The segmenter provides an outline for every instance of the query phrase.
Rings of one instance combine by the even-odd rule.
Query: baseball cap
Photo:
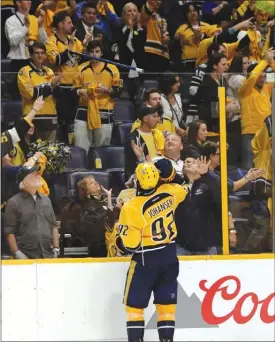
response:
[[[17,174],[17,183],[19,183],[23,181],[25,177],[32,173],[37,172],[40,168],[40,167],[36,165],[32,167],[24,166],[21,168],[19,170]]]
[[[138,113],[138,118],[141,119],[146,116],[149,115],[153,114],[157,112],[158,112],[159,108],[159,106],[153,106],[155,107],[147,106],[145,107],[140,108],[139,112]]]

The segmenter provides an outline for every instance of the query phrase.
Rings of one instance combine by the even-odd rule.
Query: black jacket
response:
[[[105,245],[105,236],[106,230],[112,231],[115,221],[115,215],[113,211],[107,208],[107,200],[104,198],[96,198],[92,196],[90,199],[70,201],[66,204],[62,212],[61,219],[66,231],[72,233],[75,239],[77,238],[81,240],[84,246],[90,247],[94,246]]]
[[[106,36],[104,36],[103,32],[95,26],[94,25],[94,29],[93,33],[94,37],[95,37],[100,34],[103,35],[102,47],[102,51],[104,56],[104,58],[111,59],[111,45]],[[75,26],[76,30],[76,38],[80,40],[83,44],[83,40],[85,39],[86,32],[81,19],[76,24]]]
[[[124,25],[121,25],[117,30],[115,35],[119,50],[119,60],[121,64],[131,65],[133,58],[139,68],[143,68],[145,61],[144,57],[145,57],[144,47],[146,39],[146,29],[139,30],[135,27],[134,27],[132,40],[131,40],[134,51],[133,53],[128,47],[127,43],[130,32],[128,28],[124,31]]]
[[[212,246],[221,246],[221,206],[220,193],[215,179],[211,175],[207,174],[194,182],[190,191],[183,202],[178,207],[176,211],[175,218],[177,229],[178,230],[177,243],[190,251],[194,252],[204,250]]]
[[[75,24],[76,32],[75,37],[82,42],[85,38],[86,33],[85,29],[81,20],[80,20]],[[95,38],[98,34],[104,34],[95,26],[94,25],[94,29],[93,34]]]
[[[200,101],[199,110],[199,119],[205,121],[207,125],[208,132],[219,132],[219,120],[218,116],[214,117],[213,114],[218,115],[218,112],[215,113],[215,109],[214,108],[218,109],[217,103],[219,102],[218,93],[219,84],[214,80],[210,74],[205,74],[203,82],[199,89],[198,94],[198,100]],[[212,111],[211,108],[211,103],[212,105]],[[219,85],[222,86],[222,84]]]

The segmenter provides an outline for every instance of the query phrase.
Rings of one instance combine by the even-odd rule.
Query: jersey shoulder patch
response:
[[[15,147],[13,147],[9,153],[10,158],[12,159],[16,158],[17,154],[17,148]]]

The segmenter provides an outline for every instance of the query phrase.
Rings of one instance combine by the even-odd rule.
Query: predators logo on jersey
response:
[[[1,136],[1,144],[4,144],[8,142],[8,138],[5,132],[3,132]]]
[[[116,241],[116,244],[121,253],[136,253],[150,251],[166,247],[166,245],[174,242],[177,235],[177,232],[174,217],[175,211],[180,202],[184,200],[188,191],[183,186],[176,184],[163,184],[154,191],[154,193],[148,196],[138,196],[124,205],[121,211],[119,219],[119,235]]]
[[[15,147],[13,147],[11,151],[9,153],[10,158],[15,158],[17,155],[17,148]]]

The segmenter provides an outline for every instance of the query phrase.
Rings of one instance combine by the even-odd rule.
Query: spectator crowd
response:
[[[157,165],[163,159],[169,160],[175,170],[174,182],[190,188],[186,198],[178,207],[175,217],[178,234],[176,243],[178,255],[203,255],[222,254],[222,214],[220,169],[226,165],[220,164],[220,133],[219,87],[225,87],[229,211],[228,216],[230,253],[259,253],[272,251],[273,232],[272,211],[272,93],[275,79],[275,5],[273,1],[263,0],[199,1],[193,0],[134,0],[130,2],[119,0],[1,0],[2,33],[1,69],[2,183],[2,255],[18,259],[37,258],[51,258],[80,255],[93,257],[120,256],[114,242],[119,228],[117,224],[122,205],[138,195],[135,170],[139,162],[149,161]]]

